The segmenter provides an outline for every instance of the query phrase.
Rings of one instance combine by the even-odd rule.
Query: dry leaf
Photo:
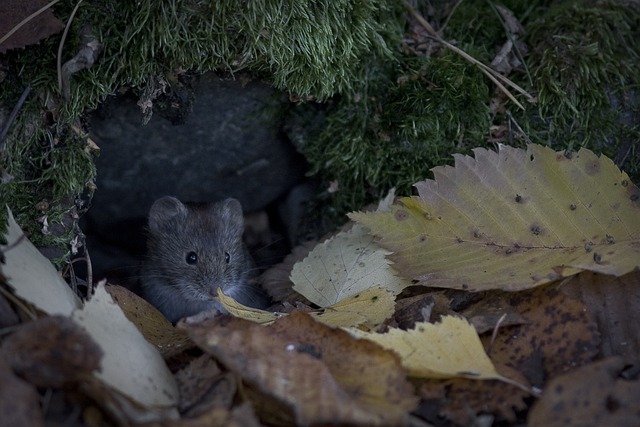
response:
[[[370,333],[352,329],[348,330],[354,336],[372,341],[387,349],[391,350],[401,357],[403,366],[407,369],[409,376],[423,378],[439,378],[462,377],[477,379],[497,379],[509,382],[509,380],[499,374],[485,352],[481,342],[474,328],[465,319],[453,316],[444,316],[439,324],[433,324],[421,322],[416,324],[414,329],[409,330],[391,329],[386,333]]]
[[[588,272],[584,272],[568,279],[561,284],[560,290],[570,296],[583,302],[596,320],[601,337],[600,354],[605,357],[616,355],[625,357],[628,362],[635,362],[640,354],[640,331],[638,327],[640,323],[640,271],[635,271],[621,277],[614,277]]]
[[[250,398],[264,422],[275,424],[318,425],[340,424],[373,426],[378,425],[391,426],[401,424],[404,417],[417,403],[396,356],[367,341],[357,341],[341,330],[334,330],[313,320],[305,313],[295,312],[265,327],[242,319],[221,316],[193,324],[182,321],[177,326],[184,328],[195,342],[243,380],[245,393]]]
[[[59,388],[66,384],[77,382],[90,376],[94,370],[99,369],[102,356],[102,350],[81,327],[67,317],[59,316],[52,316],[35,320],[24,324],[4,341],[1,349],[7,361],[16,373],[34,385],[45,388]]]
[[[163,358],[168,359],[180,353],[189,348],[193,347],[193,343],[189,339],[184,332],[175,328],[157,309],[142,298],[122,286],[114,285],[107,285],[106,289],[113,299],[119,306],[129,321],[133,323],[143,335],[145,339],[155,346],[163,357]]]
[[[310,316],[316,320],[330,327],[365,327],[368,329],[373,329],[380,325],[387,319],[393,315],[395,304],[392,292],[379,286],[375,286],[350,297],[346,298],[331,306],[317,312],[309,312]]]
[[[393,315],[395,303],[392,293],[386,289],[377,286],[347,298],[329,307],[308,312],[314,319],[331,327],[355,327],[364,326],[370,329],[375,328]],[[218,295],[221,303],[228,312],[235,317],[266,325],[272,323],[277,319],[287,315],[286,313],[270,312],[245,306],[219,291]]]
[[[631,381],[618,377],[625,365],[624,361],[618,357],[613,357],[588,365],[552,379],[546,387],[541,398],[533,407],[529,413],[527,425],[531,427],[637,427],[640,422],[640,407],[637,402],[640,394],[640,381],[637,376]]]
[[[1,421],[2,425],[14,427],[39,427],[44,426],[44,419],[40,403],[40,397],[35,387],[15,375],[0,351],[0,407]]]
[[[370,228],[372,233],[382,237],[380,244],[395,253],[390,257],[399,273],[426,285],[477,291],[491,289],[520,290],[546,283],[587,270],[620,276],[640,267],[640,190],[605,156],[598,157],[586,148],[569,156],[532,143],[524,150],[501,146],[498,153],[483,149],[474,149],[475,159],[467,156],[455,155],[455,167],[437,167],[432,170],[436,179],[416,183],[420,197],[405,198],[388,213],[351,213],[351,218]]]
[[[497,380],[475,381],[462,378],[455,378],[443,381],[425,381],[420,387],[420,393],[425,400],[431,400],[431,406],[435,412],[435,416],[453,421],[456,425],[471,426],[480,414],[494,414],[498,419],[515,422],[517,418],[515,411],[520,411],[528,408],[525,400],[531,394],[518,387]],[[514,379],[520,383],[527,384],[527,380],[516,370],[500,365],[497,370],[503,375]]]
[[[504,327],[526,323],[526,321],[512,304],[509,297],[503,293],[498,291],[493,291],[485,294],[482,299],[464,310],[461,313],[475,328],[478,334],[493,330],[497,327]]]
[[[499,329],[495,339],[490,345],[491,360],[514,367],[527,376],[530,382],[537,386],[541,386],[545,376],[551,377],[590,362],[598,352],[599,336],[596,325],[591,314],[586,311],[584,304],[565,295],[552,285],[510,295],[510,302],[527,322],[520,325],[503,327]],[[488,346],[491,341],[491,337],[482,337]]]
[[[70,315],[74,309],[81,307],[81,303],[79,299],[67,284],[59,275],[49,260],[43,256],[26,237],[21,229],[17,224],[10,210],[8,210],[8,226],[5,236],[7,244],[0,247],[1,252],[5,255],[6,261],[2,268],[3,273],[6,277],[8,284],[15,289],[16,295],[48,314],[57,314]]]
[[[291,279],[294,283],[294,290],[301,294],[318,306],[323,307],[331,306],[347,297],[355,295],[367,289],[377,285],[389,289],[392,293],[397,294],[410,284],[408,280],[398,277],[390,266],[386,256],[390,252],[379,247],[364,227],[356,225],[349,230],[340,233],[315,247],[303,261],[295,264],[291,273]]]
[[[44,39],[60,31],[64,28],[64,24],[53,15],[51,7],[29,21],[25,24],[0,45],[0,53],[6,53],[7,50],[18,48],[22,48],[28,45],[35,44]],[[0,39],[4,36],[23,20],[47,4],[47,0],[2,0],[0,3]]]
[[[145,406],[171,407],[177,403],[178,396],[175,381],[159,353],[142,335],[139,331],[126,317],[105,289],[103,281],[96,286],[95,293],[82,310],[78,310],[73,313],[72,319],[84,328],[100,346],[105,354],[96,377],[113,387],[130,398]]]

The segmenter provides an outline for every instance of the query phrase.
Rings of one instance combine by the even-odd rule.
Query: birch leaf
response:
[[[419,197],[404,198],[388,212],[354,213],[351,218],[370,228],[372,233],[381,237],[380,244],[394,253],[390,258],[398,272],[425,285],[478,291],[490,289],[519,290],[543,284],[587,270],[619,276],[640,267],[640,190],[609,159],[584,149],[570,155],[532,144],[525,150],[501,146],[498,152],[481,149],[474,149],[475,158],[456,154],[454,167],[437,167],[433,169],[435,179],[416,183]]]
[[[401,357],[402,364],[412,377],[425,378],[439,378],[462,377],[477,379],[496,379],[510,381],[499,374],[484,350],[481,342],[473,326],[464,319],[453,316],[443,316],[441,323],[435,324],[423,322],[416,323],[415,328],[410,330],[391,329],[386,333],[373,333],[352,329],[348,331],[354,336],[372,341],[389,350],[393,351]]]
[[[10,209],[8,209],[8,227],[4,236],[8,244],[0,247],[7,261],[2,266],[2,271],[11,286],[15,291],[16,295],[48,314],[52,315],[56,314],[69,315],[83,304],[80,300],[60,276],[51,263],[26,237],[24,233],[15,220]]]
[[[385,257],[391,253],[377,245],[374,241],[374,237],[369,234],[365,227],[356,224],[351,230],[340,233],[314,248],[306,258],[294,265],[291,276],[294,285],[293,289],[320,307],[330,306],[346,298],[357,294],[376,285],[381,286],[391,291],[395,296],[411,282],[397,276]]]
[[[333,305],[320,310],[307,313],[314,319],[331,327],[358,327],[363,325],[369,328],[373,328],[382,323],[393,315],[395,306],[394,296],[389,290],[376,286],[344,299]],[[258,323],[265,324],[271,324],[277,319],[287,315],[284,313],[270,312],[245,306],[239,303],[232,298],[218,291],[218,295],[222,305],[231,315]]]

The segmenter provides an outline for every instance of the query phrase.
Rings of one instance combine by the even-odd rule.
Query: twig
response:
[[[31,86],[27,86],[20,97],[18,101],[7,120],[0,134],[0,154],[4,148],[4,139],[6,136],[12,123],[15,119],[31,90]]]
[[[514,97],[499,80],[503,82],[515,90],[524,95],[525,95],[530,102],[535,102],[534,96],[532,96],[522,88],[507,78],[496,71],[477,60],[459,48],[444,40],[439,35],[427,21],[409,4],[407,0],[402,0],[405,6],[422,26],[426,29],[428,33],[432,36],[439,42],[449,49],[460,55],[470,62],[478,66],[484,74],[492,80],[500,90],[504,92],[518,107],[524,110],[524,106],[520,103]]]
[[[6,34],[0,39],[0,45],[10,37],[24,25],[43,12],[51,7],[55,4],[61,0],[54,0],[49,3],[27,17],[14,27]]]

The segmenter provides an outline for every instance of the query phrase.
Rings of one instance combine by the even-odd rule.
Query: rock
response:
[[[174,122],[184,121],[185,125],[174,125],[158,114],[153,115],[147,125],[142,125],[143,115],[135,100],[123,95],[110,101],[90,118],[91,137],[100,148],[100,155],[96,160],[97,186],[89,212],[85,215],[83,228],[88,237],[95,270],[100,272],[102,264],[108,267],[119,264],[117,259],[105,259],[100,254],[113,258],[115,249],[100,247],[96,238],[109,246],[123,246],[134,255],[144,249],[144,236],[140,232],[149,209],[154,200],[164,195],[173,195],[184,201],[207,202],[235,196],[242,204],[245,212],[259,210],[282,198],[303,179],[306,163],[281,131],[283,112],[288,106],[287,97],[265,84],[255,81],[244,84],[236,80],[222,79],[213,74],[205,74],[194,81],[187,105],[193,108],[189,115],[171,116]],[[131,237],[136,229],[138,237]]]

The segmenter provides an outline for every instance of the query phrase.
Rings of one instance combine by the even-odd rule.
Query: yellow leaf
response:
[[[410,376],[421,378],[438,378],[461,377],[480,379],[504,379],[496,370],[484,350],[481,342],[473,326],[468,323],[465,319],[453,316],[444,316],[441,323],[433,324],[422,322],[416,324],[414,329],[404,330],[394,328],[385,333],[373,333],[352,329],[347,330],[354,336],[372,341],[387,349],[397,353],[401,358],[403,367],[407,370]]]
[[[308,313],[313,319],[332,327],[355,327],[364,326],[371,329],[382,323],[393,315],[395,306],[394,295],[388,290],[377,286],[342,300],[332,306]],[[278,318],[286,316],[286,313],[269,312],[244,306],[220,291],[218,293],[221,304],[231,315],[265,325],[270,324]]]
[[[370,228],[372,233],[381,237],[380,245],[394,252],[390,257],[400,274],[430,286],[475,290],[499,289],[520,290],[543,284],[586,270],[619,276],[640,267],[640,190],[606,156],[599,157],[585,148],[570,156],[538,145],[529,145],[526,151],[502,145],[497,153],[484,149],[474,149],[475,157],[455,155],[455,167],[438,167],[433,169],[435,179],[416,183],[419,197],[404,198],[388,212],[352,213],[351,218]]]
[[[406,286],[410,285],[410,281],[397,276],[386,257],[390,253],[376,244],[373,238],[364,227],[356,224],[353,228],[348,231],[340,233],[323,243],[315,247],[304,260],[295,264],[291,274],[291,279],[294,284],[293,289],[303,295],[312,302],[322,307],[330,306],[350,296],[356,295],[364,290],[377,285],[388,289],[395,295],[402,291]]]

